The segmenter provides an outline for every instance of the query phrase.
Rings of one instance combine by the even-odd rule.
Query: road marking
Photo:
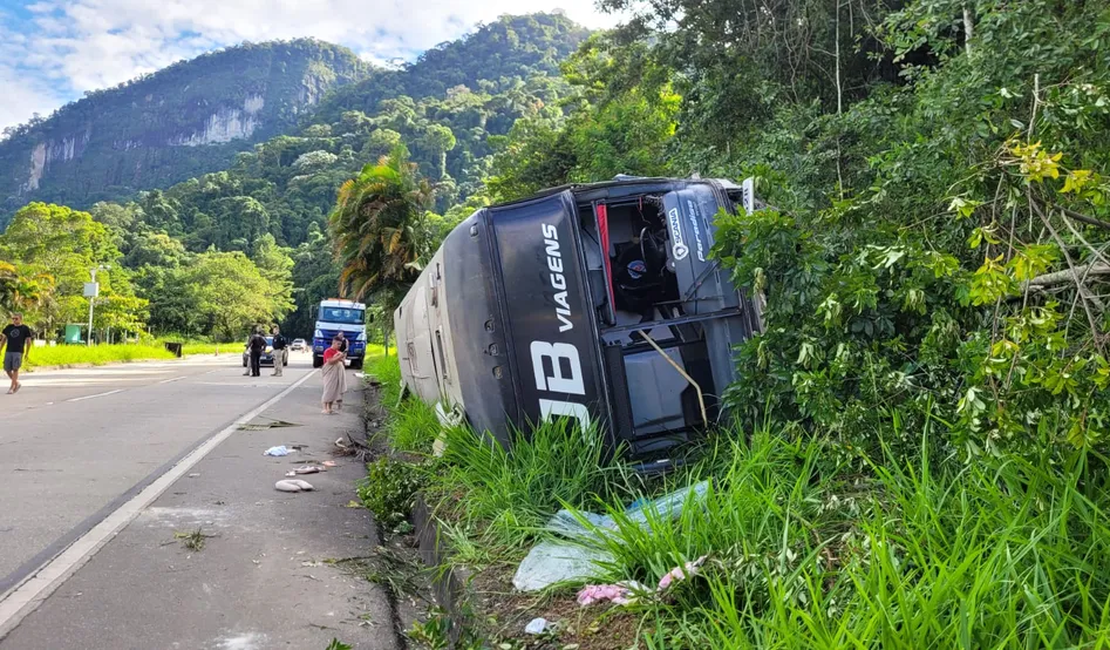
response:
[[[159,384],[166,384],[174,382],[185,379],[187,376],[180,376],[168,379],[157,382]]]
[[[149,505],[216,447],[238,430],[239,426],[252,420],[301,385],[316,373],[316,369],[312,369],[302,377],[273,397],[239,418],[229,426],[209,438],[186,455],[176,464],[107,516],[99,523],[21,582],[0,597],[0,639],[2,639],[81,567],[113,537],[140,514]]]
[[[123,392],[124,389],[118,389],[102,393],[79,397],[66,400],[68,402],[77,402],[85,400],[107,396]]]

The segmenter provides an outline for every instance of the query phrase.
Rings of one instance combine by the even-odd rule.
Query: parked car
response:
[[[260,365],[274,365],[275,361],[273,346],[273,336],[265,337],[266,343],[266,347],[261,356],[260,361]],[[242,361],[243,367],[248,367],[249,363],[249,348],[245,345],[242,357]],[[281,350],[281,362],[283,366],[288,366],[288,348]]]
[[[307,343],[305,339],[298,338],[293,341],[291,345],[291,350],[296,351],[304,351],[307,347]]]

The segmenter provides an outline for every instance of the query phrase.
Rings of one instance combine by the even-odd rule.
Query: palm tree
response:
[[[30,311],[42,306],[48,299],[53,290],[54,278],[45,272],[26,269],[22,270],[7,262],[0,261],[0,310],[15,312]]]
[[[415,164],[409,162],[407,149],[399,144],[390,154],[381,158],[378,163],[365,166],[357,178],[349,180],[340,188],[337,204],[329,218],[337,258],[341,265],[340,293],[358,299],[373,294],[391,307],[403,296],[418,276],[433,240],[423,216],[432,202],[434,187],[418,175]]]

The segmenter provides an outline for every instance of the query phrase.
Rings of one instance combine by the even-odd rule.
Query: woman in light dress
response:
[[[331,345],[324,353],[322,370],[323,384],[323,394],[322,399],[323,407],[322,414],[333,414],[337,412],[336,403],[341,403],[343,393],[346,389],[345,370],[345,363],[346,355],[340,351],[340,340],[337,338],[332,340]]]

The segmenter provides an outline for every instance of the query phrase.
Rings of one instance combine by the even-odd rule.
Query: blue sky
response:
[[[381,63],[399,58],[410,60],[426,49],[469,33],[477,23],[495,20],[499,15],[563,9],[570,18],[594,29],[614,25],[617,18],[597,12],[592,0],[481,0],[472,3],[459,0],[0,0],[0,128],[22,122],[36,112],[46,115],[64,103],[81,97],[84,91],[111,86],[198,53],[238,43],[310,36],[348,46],[365,59]]]

